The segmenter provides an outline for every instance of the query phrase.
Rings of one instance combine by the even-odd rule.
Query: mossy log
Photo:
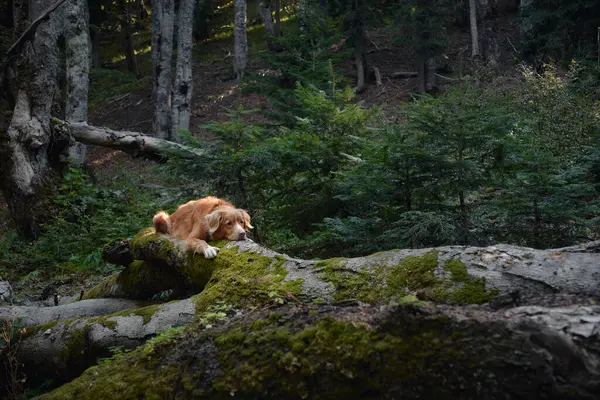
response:
[[[559,249],[541,250],[501,244],[487,247],[449,246],[426,249],[405,249],[382,252],[365,257],[322,260],[300,260],[276,253],[251,241],[220,243],[213,244],[223,249],[216,258],[210,260],[183,252],[180,245],[154,232],[151,227],[142,231],[130,241],[119,241],[106,246],[103,256],[109,262],[117,263],[127,267],[120,275],[112,277],[87,293],[85,298],[106,297],[119,297],[143,299],[165,290],[174,290],[176,294],[201,292],[216,272],[233,269],[239,270],[242,277],[249,271],[259,270],[264,273],[277,270],[285,282],[296,281],[300,290],[296,293],[312,302],[316,299],[327,302],[353,299],[372,304],[408,295],[438,302],[465,303],[480,303],[518,292],[543,294],[548,293],[571,293],[596,295],[600,287],[600,255],[594,251],[600,245],[595,242],[580,246]]]
[[[546,381],[555,384],[559,374],[546,370],[559,361],[582,368],[579,364],[586,356],[586,367],[598,365],[586,346],[600,350],[600,310],[591,296],[598,294],[598,244],[544,251],[504,245],[482,248],[454,246],[413,250],[395,250],[358,258],[321,260],[299,260],[277,253],[250,241],[212,243],[222,249],[214,260],[183,252],[179,244],[157,234],[147,227],[130,240],[113,242],[104,249],[104,259],[127,267],[86,293],[87,298],[122,297],[139,300],[151,298],[166,291],[173,298],[191,296],[185,299],[105,316],[56,322],[30,328],[18,352],[28,372],[36,371],[29,382],[36,383],[36,378],[53,379],[55,384],[63,383],[77,376],[116,346],[126,349],[136,348],[153,336],[170,337],[169,328],[185,325],[186,333],[177,340],[199,340],[205,330],[213,335],[202,346],[216,342],[218,336],[255,326],[254,320],[263,318],[290,329],[278,316],[280,307],[294,305],[299,309],[285,312],[299,318],[295,333],[314,328],[315,316],[323,314],[335,319],[360,319],[363,313],[374,314],[395,304],[406,305],[395,310],[399,318],[423,319],[424,325],[436,315],[446,319],[439,335],[458,329],[466,339],[451,344],[468,346],[464,357],[478,351],[468,343],[475,341],[483,348],[485,342],[495,345],[493,321],[506,330],[505,355],[495,352],[492,359],[472,359],[468,367],[487,375],[494,385],[505,389],[507,384],[494,381],[502,363],[521,362],[519,339],[527,338],[528,353],[534,353],[547,344],[535,341],[538,336],[545,340],[558,337],[551,359],[544,364],[532,364]],[[194,378],[176,375],[173,386],[153,376],[160,373],[164,360],[135,360],[142,369],[126,373],[145,382],[156,378],[157,385],[149,388],[126,384],[142,398],[149,397],[154,390],[160,398],[198,397],[202,393],[214,393],[218,399],[226,393],[247,393],[248,398],[261,391],[286,395],[291,382],[283,383],[288,389],[253,386],[239,388],[226,383],[220,389],[213,370],[201,372],[218,355],[212,353],[205,363],[181,354],[183,370],[194,369]],[[416,375],[399,381],[399,385],[407,384],[410,390],[395,395],[394,388],[370,388],[376,393],[388,393],[391,397],[414,396],[417,381],[441,376],[443,368],[453,369],[445,362],[420,376],[420,364],[414,366]],[[250,376],[261,385],[273,378],[271,370],[265,375],[249,361],[245,371],[235,373]],[[305,370],[318,360],[307,359],[308,366],[296,367],[293,360],[274,360],[284,374]],[[369,353],[354,361],[380,367],[381,355]],[[303,387],[314,380],[312,373],[288,378]],[[251,341],[242,352],[271,354]],[[383,335],[387,326],[375,320],[368,320],[368,326]],[[456,382],[434,389],[454,393],[459,381],[468,375],[461,375]],[[528,334],[512,328],[509,322],[517,320],[528,326]],[[199,378],[203,383],[190,383],[183,392],[177,381]],[[359,376],[350,363],[337,372]],[[389,355],[407,360],[416,355],[401,347],[393,351],[408,351],[405,355]],[[217,330],[206,330],[212,324],[234,320]],[[312,397],[314,389],[297,387],[297,392]],[[567,342],[559,335],[570,332],[578,337]],[[478,382],[495,396],[496,391],[478,378],[473,382]],[[382,383],[391,372],[382,367]],[[152,339],[152,345],[162,348],[161,339]],[[81,393],[61,398],[87,398]],[[396,338],[401,342],[410,338],[403,333]],[[569,368],[567,381],[576,379]],[[312,318],[301,317],[308,308]],[[191,386],[196,396],[185,392]],[[354,347],[353,341],[339,346]],[[257,310],[272,310],[268,317],[261,311]],[[395,326],[388,334],[398,335]],[[436,346],[440,338],[431,336]],[[132,392],[122,398],[137,397]],[[530,364],[519,364],[522,370]]]
[[[22,365],[20,369],[27,377],[28,384],[35,387],[49,381],[56,383],[66,382],[80,375],[86,368],[97,363],[100,358],[111,356],[114,348],[129,349],[134,348],[144,343],[147,339],[173,327],[184,326],[190,323],[196,316],[196,307],[192,299],[187,299],[168,303],[149,305],[137,308],[132,304],[130,309],[114,312],[108,310],[105,315],[83,318],[62,319],[59,317],[43,324],[27,327],[18,345],[17,358]],[[0,370],[0,387],[4,388],[3,381],[7,375]],[[88,300],[90,305],[97,301],[97,307],[101,309],[103,300]]]
[[[581,298],[546,295],[532,300],[534,304],[551,304],[555,307],[529,306],[493,311],[486,306],[440,306],[412,304],[379,307],[369,306],[338,307],[325,305],[306,307],[294,305],[256,312],[212,329],[203,330],[201,326],[192,326],[182,331],[165,334],[126,354],[119,354],[110,361],[88,369],[82,376],[38,399],[223,399],[233,397],[240,399],[510,399],[600,399],[600,340],[600,306],[586,304]]]

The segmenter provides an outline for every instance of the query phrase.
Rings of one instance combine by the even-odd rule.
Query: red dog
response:
[[[250,217],[246,211],[237,208],[227,201],[212,196],[198,200],[194,200],[182,205],[171,215],[163,211],[158,212],[153,218],[153,224],[157,232],[169,235],[171,237],[184,242],[184,250],[202,254],[207,258],[214,258],[220,249],[209,245],[206,241],[227,239],[236,241],[246,239],[246,229],[252,229],[250,222]]]

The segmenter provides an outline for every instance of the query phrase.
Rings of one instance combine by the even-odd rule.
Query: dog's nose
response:
[[[238,239],[239,240],[245,240],[246,238],[246,232],[241,232],[240,234],[239,232]]]

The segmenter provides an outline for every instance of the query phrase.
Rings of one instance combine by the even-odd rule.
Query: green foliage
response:
[[[597,44],[598,28],[600,24],[600,1],[578,0],[565,1],[555,0],[534,0],[529,8],[524,10],[522,17],[527,28],[527,33],[522,42],[524,55],[528,58],[548,59],[553,58],[562,62],[568,61],[574,56],[596,56],[598,43]]]
[[[153,202],[156,197],[131,186],[125,180],[118,183],[120,189],[98,188],[89,183],[89,178],[79,169],[71,168],[64,176],[55,199],[55,212],[43,228],[43,234],[33,242],[25,242],[11,229],[0,237],[0,267],[25,273],[34,271],[35,275],[45,271],[61,270],[80,270],[104,273],[111,272],[115,267],[103,262],[101,256],[103,245],[114,239],[130,236],[149,224],[152,215],[159,206]]]

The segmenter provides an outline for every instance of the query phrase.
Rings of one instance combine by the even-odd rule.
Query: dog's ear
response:
[[[244,210],[242,210],[242,214],[244,219],[245,227],[248,229],[252,229],[253,227],[250,222],[251,219],[250,218],[249,214]]]
[[[206,220],[209,232],[212,236],[213,233],[217,231],[221,223],[223,217],[223,213],[220,211],[215,211],[205,216],[205,220]]]

